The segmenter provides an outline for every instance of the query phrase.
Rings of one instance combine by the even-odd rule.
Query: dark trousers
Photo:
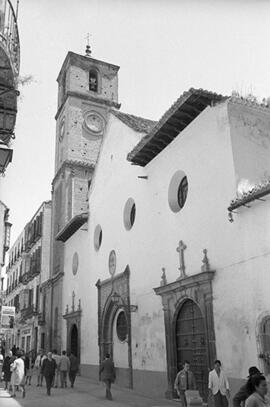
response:
[[[69,378],[71,385],[71,387],[74,387],[75,378],[76,378],[77,371],[74,371],[70,370],[69,373]]]
[[[50,395],[51,389],[53,383],[54,377],[55,376],[51,375],[49,376],[45,376],[46,385],[47,389],[47,394]]]
[[[111,380],[109,379],[105,379],[104,382],[106,386],[106,397],[108,400],[112,400],[111,387]]]
[[[67,387],[67,371],[60,371],[60,375],[61,387],[64,388],[62,387]]]
[[[221,394],[220,391],[218,393],[214,395],[214,403],[215,407],[228,407],[228,400],[226,396]]]
[[[179,397],[181,401],[182,407],[187,407],[186,397],[185,394],[185,390],[180,390],[179,393]]]

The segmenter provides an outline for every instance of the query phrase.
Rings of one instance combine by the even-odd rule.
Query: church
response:
[[[82,375],[97,380],[99,373],[99,365],[107,352],[111,352],[117,371],[117,384],[151,396],[174,398],[174,379],[184,360],[189,360],[201,395],[206,401],[208,373],[216,357],[221,360],[233,390],[246,377],[248,366],[256,365],[266,374],[270,373],[270,299],[269,295],[270,167],[270,109],[267,103],[260,104],[253,98],[243,98],[236,94],[229,97],[201,89],[190,89],[183,93],[157,122],[122,112],[118,97],[118,66],[92,58],[88,47],[86,57],[69,51],[58,76],[58,109],[56,114],[55,175],[52,184],[52,214],[51,273],[47,296],[50,300],[50,347],[74,352],[80,359]]]

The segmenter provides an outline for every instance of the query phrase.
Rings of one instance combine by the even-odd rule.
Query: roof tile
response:
[[[110,111],[111,113],[125,124],[137,132],[143,133],[147,133],[150,132],[157,122],[137,116],[125,113],[112,109]]]

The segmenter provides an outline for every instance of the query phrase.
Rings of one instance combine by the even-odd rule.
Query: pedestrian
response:
[[[4,358],[1,352],[0,354],[0,383],[2,380],[2,370],[3,366]]]
[[[227,378],[224,372],[221,368],[221,364],[220,360],[216,360],[214,363],[214,368],[209,374],[209,384],[208,386],[209,390],[209,394],[210,396],[214,395],[214,403],[215,407],[228,407],[228,399],[230,398],[229,383]]]
[[[110,357],[110,356],[109,352],[108,354],[107,352],[105,360],[101,363],[100,370],[101,378],[105,384],[106,388],[106,399],[111,400],[112,400],[111,388],[111,384],[115,381],[116,374],[115,376],[115,369],[114,364]]]
[[[25,355],[25,385],[31,385],[32,371],[33,366],[32,365],[32,360],[30,352]]]
[[[11,350],[14,357],[15,356],[16,356],[17,349],[15,345],[16,344],[14,344]]]
[[[52,357],[55,361],[56,363],[56,367],[54,379],[54,383],[53,384],[55,388],[57,388],[59,384],[59,379],[60,373],[59,369],[60,359],[60,355],[58,355],[56,348],[54,351],[53,349]]]
[[[270,401],[268,397],[266,397],[267,391],[268,391],[267,384],[265,377],[262,375],[256,375],[252,377],[251,377],[247,385],[250,395],[247,399],[245,405],[245,407],[269,407],[270,405]]]
[[[12,354],[12,350],[7,353],[7,355],[4,360],[3,367],[3,371],[4,375],[3,379],[5,383],[5,385],[4,389],[7,390],[9,389],[10,382],[11,380],[11,376],[12,372],[11,371],[11,367],[10,367],[14,360],[14,358]]]
[[[186,390],[195,390],[196,388],[196,384],[194,375],[190,369],[190,362],[186,360],[187,361],[184,361],[183,369],[178,372],[174,383],[174,387],[181,401],[182,407],[186,407],[187,405],[185,393]]]
[[[37,356],[35,362],[34,366],[37,371],[37,386],[41,386],[42,388],[43,381],[43,377],[41,369],[42,368],[42,364],[44,360],[46,357],[45,352],[42,350],[41,349]]]
[[[12,392],[11,397],[16,397],[16,388],[18,385],[18,389],[22,391],[22,396],[24,399],[26,392],[25,393],[24,380],[24,371],[25,367],[24,366],[24,362],[22,358],[23,354],[23,352],[19,350],[18,352],[17,350],[17,357],[13,362],[10,367],[12,372],[11,378]]]
[[[67,375],[69,371],[70,367],[70,363],[69,359],[66,354],[66,350],[62,351],[62,354],[60,358],[59,367],[60,374],[61,388],[67,387]]]
[[[42,374],[45,378],[47,390],[47,395],[51,396],[51,389],[53,382],[55,374],[56,364],[55,360],[52,357],[52,352],[48,352],[47,356],[48,357],[44,359],[42,365]]]
[[[77,373],[78,373],[79,367],[79,361],[77,357],[71,352],[70,356],[69,357],[70,362],[69,377],[71,385],[71,388],[73,388]]]
[[[250,396],[249,382],[251,378],[258,375],[262,375],[262,374],[257,367],[253,366],[249,368],[249,370],[248,381],[242,386],[241,387],[238,392],[234,395],[233,400],[233,407],[244,407],[246,399]]]

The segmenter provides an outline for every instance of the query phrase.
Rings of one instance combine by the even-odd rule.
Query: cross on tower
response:
[[[185,269],[184,256],[184,251],[187,247],[181,239],[179,242],[178,248],[177,246],[176,250],[179,254],[179,261],[180,265],[179,269],[180,273],[180,278],[182,278],[186,277]]]
[[[91,52],[90,41],[90,35],[91,37],[90,33],[87,33],[87,36],[84,38],[87,40],[86,51],[85,50],[86,55],[84,56],[91,57],[91,54],[92,50]]]

